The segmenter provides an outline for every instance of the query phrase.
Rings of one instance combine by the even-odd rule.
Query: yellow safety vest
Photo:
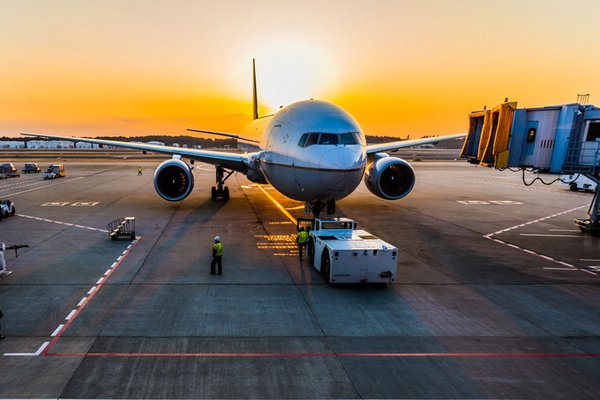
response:
[[[216,250],[216,256],[218,256],[218,257],[223,255],[223,247],[222,243],[218,242],[214,244],[213,249]]]
[[[309,233],[305,231],[300,231],[298,234],[298,243],[302,244],[307,242],[309,237]]]

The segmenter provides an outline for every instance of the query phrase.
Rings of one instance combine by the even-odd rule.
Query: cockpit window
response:
[[[344,133],[340,134],[311,132],[312,133],[306,133],[301,136],[298,142],[298,146],[305,148],[314,145],[336,145],[340,144],[345,145],[353,145],[360,144],[362,140],[360,133],[354,132]]]
[[[309,134],[307,133],[306,133],[302,135],[298,143],[298,146],[301,147],[305,147],[305,145],[307,138]]]
[[[338,134],[321,133],[318,143],[322,145],[334,145],[338,144]]]
[[[319,136],[319,133],[310,133],[309,132],[308,137],[305,143],[305,147],[308,147],[312,145],[317,144]]]
[[[340,143],[346,145],[348,145],[357,144],[356,140],[353,134],[351,133],[345,133],[340,135]]]

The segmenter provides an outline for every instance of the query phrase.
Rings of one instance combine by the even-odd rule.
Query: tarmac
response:
[[[303,216],[302,204],[289,200],[267,185],[254,185],[237,173],[227,181],[231,194],[230,202],[210,202],[210,188],[214,183],[214,167],[197,163],[195,188],[187,200],[168,204],[153,191],[152,174],[160,160],[76,160],[64,160],[67,177],[45,182],[39,173],[0,181],[0,198],[14,200],[18,214],[0,221],[0,240],[8,245],[27,244],[31,247],[5,253],[10,274],[0,276],[0,307],[4,314],[0,347],[0,398],[203,398],[218,399],[241,398],[276,399],[286,398],[535,399],[599,399],[600,395],[600,238],[581,233],[572,221],[585,216],[594,194],[569,191],[567,186],[523,185],[520,173],[493,170],[459,161],[413,162],[418,180],[412,193],[400,201],[388,201],[375,197],[361,184],[353,194],[338,203],[338,214],[357,220],[360,227],[400,248],[397,281],[389,285],[329,285],[305,260],[300,263],[294,241],[295,226],[282,209],[294,217]],[[124,215],[136,217],[135,239],[110,240],[105,225]],[[224,238],[223,276],[209,275],[212,239],[217,234]],[[143,166],[143,176],[137,176],[137,165]]]

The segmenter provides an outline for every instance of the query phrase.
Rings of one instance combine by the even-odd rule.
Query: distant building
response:
[[[25,144],[24,141],[0,141],[0,149],[18,149],[25,148]]]
[[[100,145],[83,142],[74,143],[70,141],[62,141],[52,140],[48,141],[40,140],[22,141],[16,140],[14,141],[0,141],[0,149],[71,149],[75,148],[82,149],[98,149]]]

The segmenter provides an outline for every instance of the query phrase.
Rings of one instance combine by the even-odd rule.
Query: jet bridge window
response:
[[[594,122],[590,122],[587,135],[586,141],[600,141],[600,122],[598,121],[592,121]]]

